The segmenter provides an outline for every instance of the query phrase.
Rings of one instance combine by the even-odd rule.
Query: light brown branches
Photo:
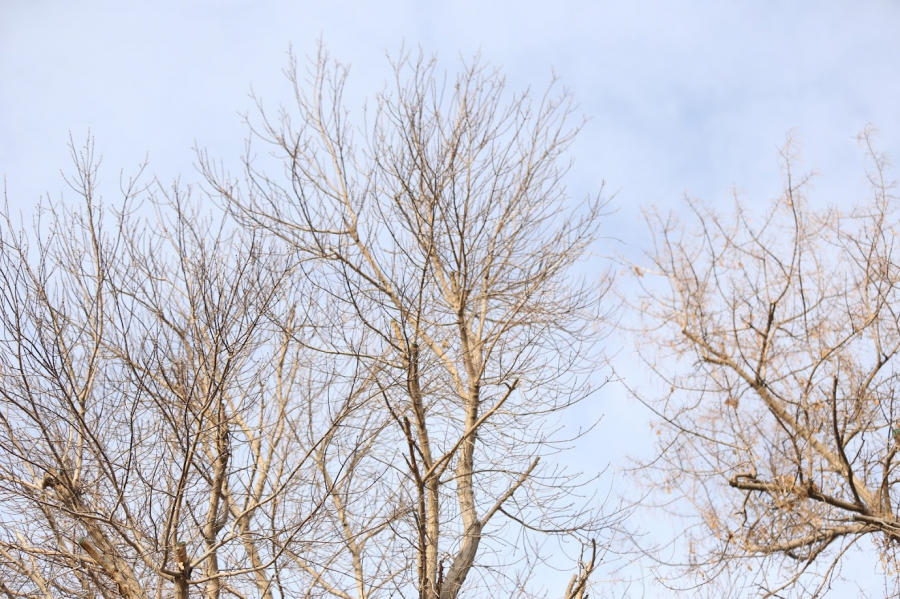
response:
[[[819,575],[824,590],[846,548],[865,535],[882,534],[884,563],[895,564],[894,549],[900,524],[895,511],[898,478],[894,462],[900,407],[895,399],[900,383],[894,368],[900,340],[897,312],[900,256],[895,239],[899,221],[896,202],[884,177],[885,159],[866,146],[875,167],[873,198],[850,213],[813,209],[805,196],[807,179],[793,174],[791,149],[786,150],[785,193],[755,219],[737,199],[733,219],[689,200],[690,223],[682,225],[673,218],[650,214],[648,221],[657,238],[650,265],[641,270],[660,274],[660,280],[641,279],[645,294],[639,305],[645,321],[645,357],[672,392],[654,406],[663,419],[659,459],[645,471],[657,485],[676,493],[697,511],[703,533],[689,535],[690,567],[704,576],[733,571],[739,561],[764,556],[766,565],[755,580],[762,581],[768,568],[782,568],[782,581],[758,583],[773,593]]]
[[[287,241],[309,266],[309,278],[328,296],[328,309],[316,313],[314,347],[324,355],[341,356],[350,369],[366,372],[377,391],[363,408],[381,432],[363,460],[335,456],[324,474],[348,462],[361,476],[340,494],[338,556],[322,554],[321,590],[334,595],[385,583],[366,566],[369,580],[352,582],[330,564],[343,563],[360,578],[360,564],[383,560],[391,565],[380,576],[406,570],[406,578],[391,580],[401,593],[416,592],[421,599],[456,599],[480,565],[485,545],[499,547],[506,526],[523,521],[544,520],[532,529],[564,529],[593,536],[602,520],[597,511],[571,512],[565,505],[578,479],[552,474],[551,460],[540,460],[553,443],[540,432],[542,421],[590,394],[579,375],[601,363],[592,328],[602,322],[605,281],[586,281],[570,274],[597,238],[603,203],[599,196],[573,206],[562,183],[567,167],[564,156],[576,133],[569,94],[551,89],[539,98],[507,92],[502,75],[475,59],[449,81],[438,74],[435,60],[406,53],[397,58],[392,86],[378,96],[365,124],[354,122],[342,96],[347,70],[322,53],[311,61],[306,80],[291,66],[296,102],[275,116],[263,112],[252,133],[282,161],[287,177],[271,175],[258,163],[246,160],[246,186],[238,186],[205,161],[204,175],[244,227]],[[364,550],[354,541],[365,532],[358,522],[364,506],[396,520],[378,529],[394,535]],[[392,464],[376,481],[369,469],[376,464]],[[402,500],[403,510],[381,510],[382,502]],[[499,523],[506,512],[516,516]]]

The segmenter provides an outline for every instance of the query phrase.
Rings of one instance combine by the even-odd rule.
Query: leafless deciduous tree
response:
[[[502,75],[476,60],[455,77],[442,75],[432,60],[404,55],[394,64],[396,76],[361,122],[354,122],[342,99],[348,71],[321,53],[304,78],[293,63],[289,72],[297,102],[275,115],[262,111],[250,142],[272,152],[280,173],[248,158],[242,181],[229,177],[208,160],[203,164],[207,180],[245,227],[277,236],[296,250],[309,278],[329,300],[312,319],[317,329],[309,347],[342,360],[377,390],[366,406],[367,451],[349,459],[360,474],[330,488],[336,544],[297,557],[325,594],[355,599],[378,596],[386,588],[425,599],[453,599],[464,590],[491,596],[505,588],[517,596],[529,593],[525,578],[538,558],[532,546],[541,535],[567,536],[588,544],[604,534],[597,508],[574,500],[585,481],[546,458],[569,441],[560,436],[559,414],[589,395],[588,374],[599,365],[596,343],[606,282],[575,277],[572,270],[596,240],[603,204],[599,196],[573,208],[561,180],[569,166],[563,157],[578,129],[569,124],[572,108],[569,94],[549,91],[537,99],[507,92]],[[567,596],[583,598],[589,574],[602,557],[598,553],[582,566]],[[322,477],[329,479],[348,466],[336,453],[317,458]]]
[[[661,375],[672,392],[650,405],[660,417],[659,455],[650,467],[659,492],[692,504],[698,525],[687,532],[687,564],[702,581],[743,571],[744,595],[752,588],[769,597],[791,591],[812,597],[827,591],[845,555],[866,538],[878,546],[888,581],[897,579],[896,547],[900,537],[896,458],[900,443],[898,352],[900,348],[900,249],[897,244],[898,211],[886,174],[887,160],[873,150],[868,132],[860,137],[871,159],[872,198],[846,214],[835,209],[813,210],[806,199],[807,177],[797,178],[790,144],[784,154],[785,190],[758,220],[737,200],[734,216],[725,217],[691,200],[689,224],[655,214],[649,220],[656,238],[649,269],[638,269],[645,292],[639,307],[645,316],[646,363]]]
[[[325,397],[330,374],[321,357],[311,366],[302,345],[293,340],[305,321],[287,286],[296,268],[282,249],[197,211],[183,189],[154,194],[131,183],[118,212],[103,209],[96,195],[97,163],[89,146],[75,152],[77,176],[69,182],[82,201],[42,206],[31,230],[19,226],[7,212],[0,226],[0,578],[5,597],[186,597],[190,596],[285,597],[292,580],[286,552],[300,552],[326,497],[306,481],[315,476],[315,457],[342,418],[353,411],[354,394]],[[139,217],[154,207],[159,219]],[[141,195],[148,201],[141,210],[134,200]]]

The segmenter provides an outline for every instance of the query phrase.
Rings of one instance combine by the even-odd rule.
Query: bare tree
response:
[[[897,574],[896,546],[900,538],[896,457],[900,444],[900,410],[897,367],[900,344],[900,256],[897,242],[898,212],[886,177],[887,159],[873,150],[868,132],[860,137],[871,159],[872,198],[850,212],[811,209],[805,195],[808,177],[796,178],[791,144],[784,152],[785,190],[758,221],[737,199],[733,216],[725,217],[694,201],[688,201],[689,224],[681,224],[676,217],[653,214],[648,221],[656,237],[648,268],[637,268],[645,293],[639,306],[645,317],[645,362],[661,376],[671,392],[657,401],[646,400],[659,416],[659,456],[650,466],[652,481],[673,506],[689,504],[697,525],[686,533],[686,564],[701,584],[718,576],[740,576],[746,585],[735,592],[744,597],[750,588],[768,597],[793,590],[805,597],[824,594],[840,570],[843,558],[866,538],[878,548],[889,587]]]
[[[354,122],[342,99],[348,71],[321,52],[303,79],[293,61],[289,73],[297,102],[273,116],[263,110],[250,142],[272,152],[256,160],[249,151],[242,181],[227,175],[207,158],[202,162],[207,180],[245,227],[277,236],[299,252],[308,278],[329,300],[312,318],[316,331],[306,342],[315,350],[341,359],[378,391],[365,406],[368,449],[350,458],[352,474],[330,488],[336,545],[293,556],[326,595],[360,599],[382,595],[385,589],[424,599],[453,599],[465,590],[493,595],[503,588],[527,595],[526,571],[541,560],[534,547],[543,534],[587,542],[606,535],[598,507],[575,499],[589,481],[546,459],[571,441],[563,435],[558,415],[590,395],[589,376],[600,364],[596,343],[607,282],[603,276],[579,277],[573,271],[596,239],[604,202],[598,197],[572,206],[562,181],[569,165],[563,157],[579,128],[570,124],[572,98],[551,88],[539,99],[507,93],[502,76],[476,59],[456,76],[441,76],[433,60],[404,54],[393,64],[396,76],[363,121]],[[567,596],[584,597],[589,575],[603,555],[583,564]],[[316,457],[321,477],[328,480],[347,467],[347,460]],[[279,173],[266,170],[273,160]]]
[[[6,597],[189,597],[201,592],[207,598],[289,596],[286,551],[301,552],[326,496],[323,487],[306,483],[315,476],[315,457],[342,418],[351,413],[361,387],[344,386],[345,396],[323,395],[332,376],[326,359],[310,364],[303,346],[295,341],[305,323],[301,305],[288,285],[298,267],[285,250],[200,211],[185,189],[154,192],[129,181],[118,211],[104,210],[97,195],[97,162],[90,145],[74,153],[77,174],[70,182],[81,203],[42,205],[30,231],[17,224],[7,210],[0,225],[0,580]]]

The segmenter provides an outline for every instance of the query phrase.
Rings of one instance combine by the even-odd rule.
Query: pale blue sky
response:
[[[164,177],[189,172],[194,141],[224,159],[240,153],[244,130],[236,113],[250,108],[249,87],[274,104],[286,96],[281,71],[289,44],[301,55],[313,51],[320,35],[336,57],[353,65],[353,83],[361,94],[377,89],[388,74],[384,54],[406,43],[439,54],[451,70],[457,58],[481,49],[486,58],[505,69],[513,86],[541,85],[554,67],[591,120],[576,148],[576,185],[586,191],[603,178],[620,193],[619,207],[676,200],[684,193],[712,200],[727,195],[733,185],[761,199],[778,187],[776,149],[790,129],[796,129],[808,164],[823,173],[816,187],[836,203],[859,191],[861,157],[852,138],[867,122],[881,128],[883,149],[896,150],[900,136],[900,67],[899,2],[738,2],[641,0],[625,2],[397,2],[319,3],[278,1],[22,2],[0,2],[0,172],[6,174],[12,203],[26,207],[41,192],[59,188],[55,173],[67,164],[65,144],[69,130],[79,141],[90,127],[109,168],[129,167],[149,152],[152,169]]]
[[[640,207],[655,204],[676,208],[684,194],[727,205],[734,187],[751,201],[765,201],[781,191],[777,149],[791,129],[796,131],[807,167],[821,172],[814,185],[817,201],[849,206],[866,195],[862,156],[854,137],[869,122],[881,130],[880,148],[900,157],[900,2],[894,0],[845,2],[752,0],[508,1],[450,1],[307,2],[280,0],[208,0],[100,1],[0,0],[0,174],[5,175],[10,206],[27,212],[45,192],[57,197],[65,188],[58,171],[69,168],[67,135],[81,143],[90,128],[114,189],[119,169],[130,170],[149,153],[150,170],[165,179],[193,180],[194,143],[229,163],[242,152],[245,129],[237,113],[251,110],[250,88],[272,105],[289,98],[283,70],[289,45],[300,55],[315,52],[317,38],[324,39],[333,56],[352,65],[348,102],[358,104],[390,75],[384,52],[395,52],[403,43],[437,53],[448,70],[480,48],[485,58],[506,71],[512,88],[544,85],[553,68],[572,91],[589,122],[572,152],[577,161],[569,182],[574,196],[592,192],[606,179],[609,191],[618,191],[608,232],[621,240],[620,251],[633,256],[647,239],[638,218]],[[646,432],[645,416],[611,391],[599,410],[632,440]],[[603,434],[613,455],[624,442],[620,436]]]

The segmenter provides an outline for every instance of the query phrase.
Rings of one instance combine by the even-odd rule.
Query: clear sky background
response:
[[[334,57],[352,65],[348,102],[359,105],[391,75],[384,53],[395,53],[403,44],[437,54],[448,71],[477,51],[506,72],[511,88],[543,87],[553,69],[573,92],[588,123],[572,152],[577,161],[568,183],[575,197],[598,189],[602,180],[615,195],[608,227],[612,250],[636,257],[648,239],[639,217],[641,208],[653,205],[676,209],[685,194],[727,207],[736,191],[749,202],[765,202],[782,191],[777,149],[794,130],[807,168],[821,173],[814,181],[814,201],[848,207],[867,197],[863,156],[855,137],[868,123],[880,129],[879,148],[900,157],[900,0],[861,0],[854,2],[747,0],[510,1],[504,0],[321,2],[274,0],[85,1],[0,0],[0,169],[11,209],[28,213],[43,193],[57,198],[65,189],[59,170],[70,170],[67,141],[83,142],[89,129],[104,160],[106,182],[116,183],[120,168],[128,172],[149,155],[150,170],[162,179],[195,180],[193,146],[234,165],[247,132],[238,114],[252,110],[251,88],[270,105],[289,100],[289,89],[282,73],[290,45],[299,56],[316,52],[316,39],[323,39]],[[622,451],[647,452],[651,442],[646,415],[619,390],[608,388],[594,409],[607,415],[583,456],[607,455],[615,465]],[[861,566],[857,582],[878,581],[874,567]]]

